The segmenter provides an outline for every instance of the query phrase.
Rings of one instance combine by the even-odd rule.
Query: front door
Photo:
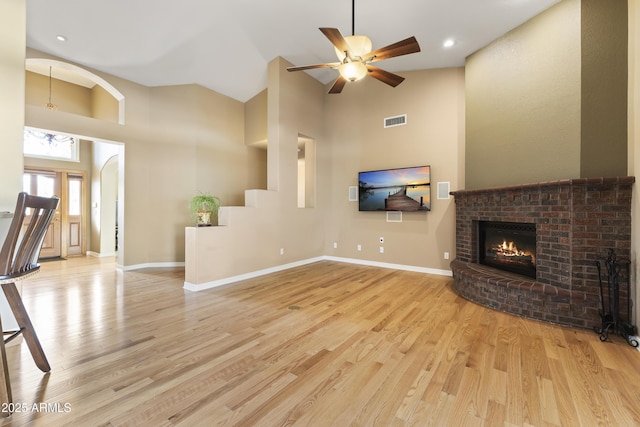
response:
[[[75,255],[80,255],[84,253],[84,223],[83,208],[85,199],[84,188],[84,172],[31,170],[27,169],[24,173],[23,190],[30,194],[47,197],[54,195],[60,197],[60,203],[43,242],[40,258],[48,258],[65,257]]]
[[[49,197],[60,194],[61,184],[60,173],[55,172],[33,171],[25,171],[23,178],[23,190],[30,194],[45,197]],[[50,258],[61,257],[61,222],[60,205],[55,213],[43,242],[40,258]],[[27,217],[24,223],[28,225],[31,212],[27,212]]]

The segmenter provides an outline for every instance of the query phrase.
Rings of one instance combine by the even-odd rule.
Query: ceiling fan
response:
[[[405,78],[371,65],[374,62],[413,53],[420,52],[420,47],[415,37],[411,37],[373,51],[371,40],[365,35],[355,35],[355,0],[352,0],[352,36],[343,37],[339,30],[334,28],[319,28],[334,46],[339,62],[293,67],[288,67],[287,71],[297,71],[321,68],[328,68],[337,69],[340,73],[329,91],[330,94],[340,93],[348,81],[356,81],[368,75],[394,87],[400,84]]]

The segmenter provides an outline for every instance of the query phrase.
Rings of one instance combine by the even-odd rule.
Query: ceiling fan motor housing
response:
[[[351,60],[359,60],[366,54],[372,52],[372,43],[369,37],[362,35],[355,35],[351,36],[344,37],[344,39],[348,45],[352,56]],[[343,63],[346,59],[347,54],[341,51],[337,48],[335,48],[336,55],[338,59]]]

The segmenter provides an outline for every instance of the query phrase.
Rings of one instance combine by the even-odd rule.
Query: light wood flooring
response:
[[[616,335],[603,344],[594,332],[550,325],[493,311],[462,299],[451,290],[451,278],[325,261],[194,294],[183,289],[184,272],[178,268],[117,272],[113,260],[81,258],[42,264],[42,272],[23,284],[23,297],[53,370],[47,376],[38,370],[23,343],[7,347],[14,399],[23,409],[1,424],[9,426],[286,426],[640,426],[640,353]]]

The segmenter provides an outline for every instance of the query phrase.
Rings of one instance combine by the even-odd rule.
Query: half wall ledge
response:
[[[489,308],[528,318],[559,324],[574,325],[575,321],[568,312],[572,302],[578,295],[548,284],[544,284],[519,275],[501,271],[478,264],[468,263],[454,260],[451,264],[454,277],[453,288],[456,293],[469,300]],[[583,299],[587,298],[583,294]],[[540,307],[545,307],[544,311]]]

